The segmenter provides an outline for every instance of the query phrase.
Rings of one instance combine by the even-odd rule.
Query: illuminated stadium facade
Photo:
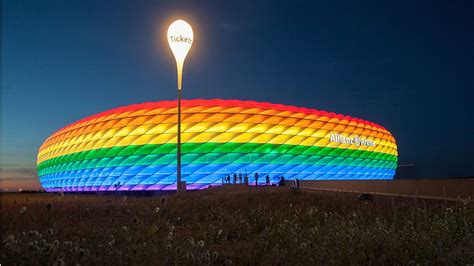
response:
[[[283,176],[288,180],[296,178],[300,180],[349,180],[392,179],[397,165],[397,147],[394,137],[383,127],[374,123],[352,117],[306,108],[251,101],[227,100],[196,100],[182,101],[182,178],[187,184],[187,189],[199,189],[222,184],[222,178],[233,173],[248,174],[250,183],[254,183],[254,173],[260,173],[259,183],[265,183],[264,176],[269,174],[273,183]],[[120,107],[85,118],[61,129],[49,137],[40,147],[37,161],[40,183],[48,191],[176,190],[177,101],[160,101]]]

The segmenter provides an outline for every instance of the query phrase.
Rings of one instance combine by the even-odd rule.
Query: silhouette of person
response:
[[[245,174],[244,179],[245,185],[248,185],[248,176],[249,175]]]
[[[226,178],[226,183],[229,184],[230,184],[230,175],[228,174]]]
[[[278,186],[284,186],[284,177],[282,176],[281,175],[279,181]]]
[[[270,184],[270,178],[268,174],[267,174],[265,178],[266,180],[266,185],[269,186]]]
[[[233,183],[236,184],[237,176],[236,172],[235,174],[234,172],[233,179]]]
[[[258,173],[255,173],[254,178],[255,176],[255,185],[258,186],[258,177],[259,177]]]

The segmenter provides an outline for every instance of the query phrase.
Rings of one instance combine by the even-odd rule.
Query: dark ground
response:
[[[2,194],[2,240],[1,265],[26,264],[109,265],[134,264],[138,265],[177,264],[281,264],[287,265],[316,264],[474,264],[474,203],[432,201],[378,196],[372,201],[360,201],[355,194],[330,192],[298,191],[287,188],[227,186],[188,193],[179,197],[175,195],[144,197],[116,195],[44,194]]]

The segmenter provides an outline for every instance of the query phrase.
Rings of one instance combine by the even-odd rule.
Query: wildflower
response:
[[[158,208],[157,206],[154,210],[155,213],[158,213],[160,210],[159,206]]]
[[[219,253],[216,251],[212,252],[212,258],[215,262],[218,258],[219,256]]]
[[[211,259],[211,254],[209,250],[207,250],[203,253],[206,259],[209,260]]]
[[[20,210],[20,213],[23,214],[27,211],[27,207],[23,206]]]
[[[304,242],[303,242],[300,244],[301,248],[306,249],[307,248],[307,244]]]
[[[72,247],[72,242],[70,241],[65,241],[64,244],[65,247],[68,248]]]
[[[58,258],[54,263],[53,266],[64,266],[65,264],[63,259]]]
[[[122,202],[123,200],[125,202],[127,199],[126,195],[125,197],[124,195],[122,198]]]
[[[199,240],[201,241],[198,241],[198,246],[200,247],[204,247],[205,242],[203,240]]]
[[[186,259],[190,260],[191,259],[191,255],[189,251],[185,253],[187,254],[185,255]]]
[[[79,249],[79,254],[78,254],[80,259],[81,258],[84,256],[85,252],[85,250],[83,249]]]
[[[11,234],[10,234],[4,242],[10,242],[14,240],[15,238],[15,236]]]
[[[452,214],[453,210],[452,208],[446,208],[447,213],[448,212],[451,212]]]
[[[53,207],[52,203],[48,203],[46,206],[48,211],[51,211]]]
[[[125,226],[123,226],[122,229],[123,231],[127,231],[129,229]]]
[[[34,242],[29,242],[27,245],[28,249],[31,250],[37,250],[37,243],[36,246]]]
[[[219,229],[217,234],[219,237],[222,233],[223,232],[222,229]]]
[[[150,226],[150,232],[152,233],[156,233],[158,230],[159,229],[157,225],[156,224],[152,224],[154,225]]]
[[[52,252],[55,248],[56,247],[52,244],[46,244],[44,251],[47,255],[48,254],[52,253]]]

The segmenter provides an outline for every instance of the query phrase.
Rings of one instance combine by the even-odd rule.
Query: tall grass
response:
[[[295,191],[284,188],[227,186],[189,193],[181,196],[153,197],[114,196],[30,194],[2,195],[2,246],[1,263],[6,265],[23,264],[105,264],[109,265],[124,264],[279,264],[291,265],[314,264],[474,264],[474,209],[472,203],[450,203],[383,197],[376,197],[374,201],[359,201],[354,194],[326,192]]]

